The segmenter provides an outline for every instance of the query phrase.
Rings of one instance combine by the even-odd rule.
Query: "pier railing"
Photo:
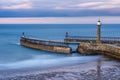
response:
[[[64,41],[67,42],[80,42],[81,41],[86,42],[93,41],[93,42],[97,40],[97,37],[93,36],[69,36],[65,37]],[[101,41],[104,43],[120,43],[120,37],[101,37]]]
[[[43,40],[32,38],[25,37],[21,37],[21,41],[23,41],[35,44],[47,45],[51,46],[55,46],[68,47],[68,45],[66,43],[58,41],[45,40]]]

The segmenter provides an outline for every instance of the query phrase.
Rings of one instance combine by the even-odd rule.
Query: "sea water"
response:
[[[29,48],[21,46],[20,43],[20,36],[21,38],[23,31],[25,34],[25,36],[34,38],[50,40],[54,40],[63,41],[65,37],[65,33],[67,32],[70,34],[68,35],[77,36],[96,36],[97,29],[96,24],[1,24],[0,27],[0,70],[20,69],[27,68],[32,68],[37,67],[42,68],[57,67],[71,65],[83,63],[98,59],[100,57],[98,56],[83,56],[78,53],[74,53],[67,55],[65,54],[55,53],[39,50]],[[102,25],[102,36],[120,37],[120,25],[118,24],[106,24]],[[72,50],[76,50],[77,46],[78,45],[69,45],[74,49]]]

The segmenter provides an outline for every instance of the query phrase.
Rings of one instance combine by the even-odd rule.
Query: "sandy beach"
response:
[[[0,78],[0,80],[98,80],[97,73],[97,66],[98,62],[96,61],[91,61],[93,62],[89,62],[77,65],[71,66],[66,66],[52,69],[40,70],[28,72],[20,73],[13,76],[12,74],[12,76],[8,76]],[[101,64],[101,80],[120,80],[120,66],[119,62],[115,61],[111,60],[113,61],[102,61]],[[0,75],[4,73],[0,72]],[[5,74],[7,75],[11,74],[9,73]]]

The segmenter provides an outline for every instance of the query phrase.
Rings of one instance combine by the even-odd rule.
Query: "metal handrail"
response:
[[[34,38],[22,37],[21,36],[21,41],[24,41],[36,44],[40,44],[52,46],[57,46],[68,47],[67,43],[63,42],[56,41],[46,40],[38,39]]]

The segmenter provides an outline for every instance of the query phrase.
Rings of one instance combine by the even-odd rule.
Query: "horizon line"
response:
[[[99,16],[101,17],[97,16],[89,16],[83,17],[85,16],[81,17],[15,17],[11,18],[11,17],[4,18],[0,18],[0,24],[96,24],[96,22],[100,19],[101,20],[103,24],[120,24],[119,20],[120,22],[120,16]]]

